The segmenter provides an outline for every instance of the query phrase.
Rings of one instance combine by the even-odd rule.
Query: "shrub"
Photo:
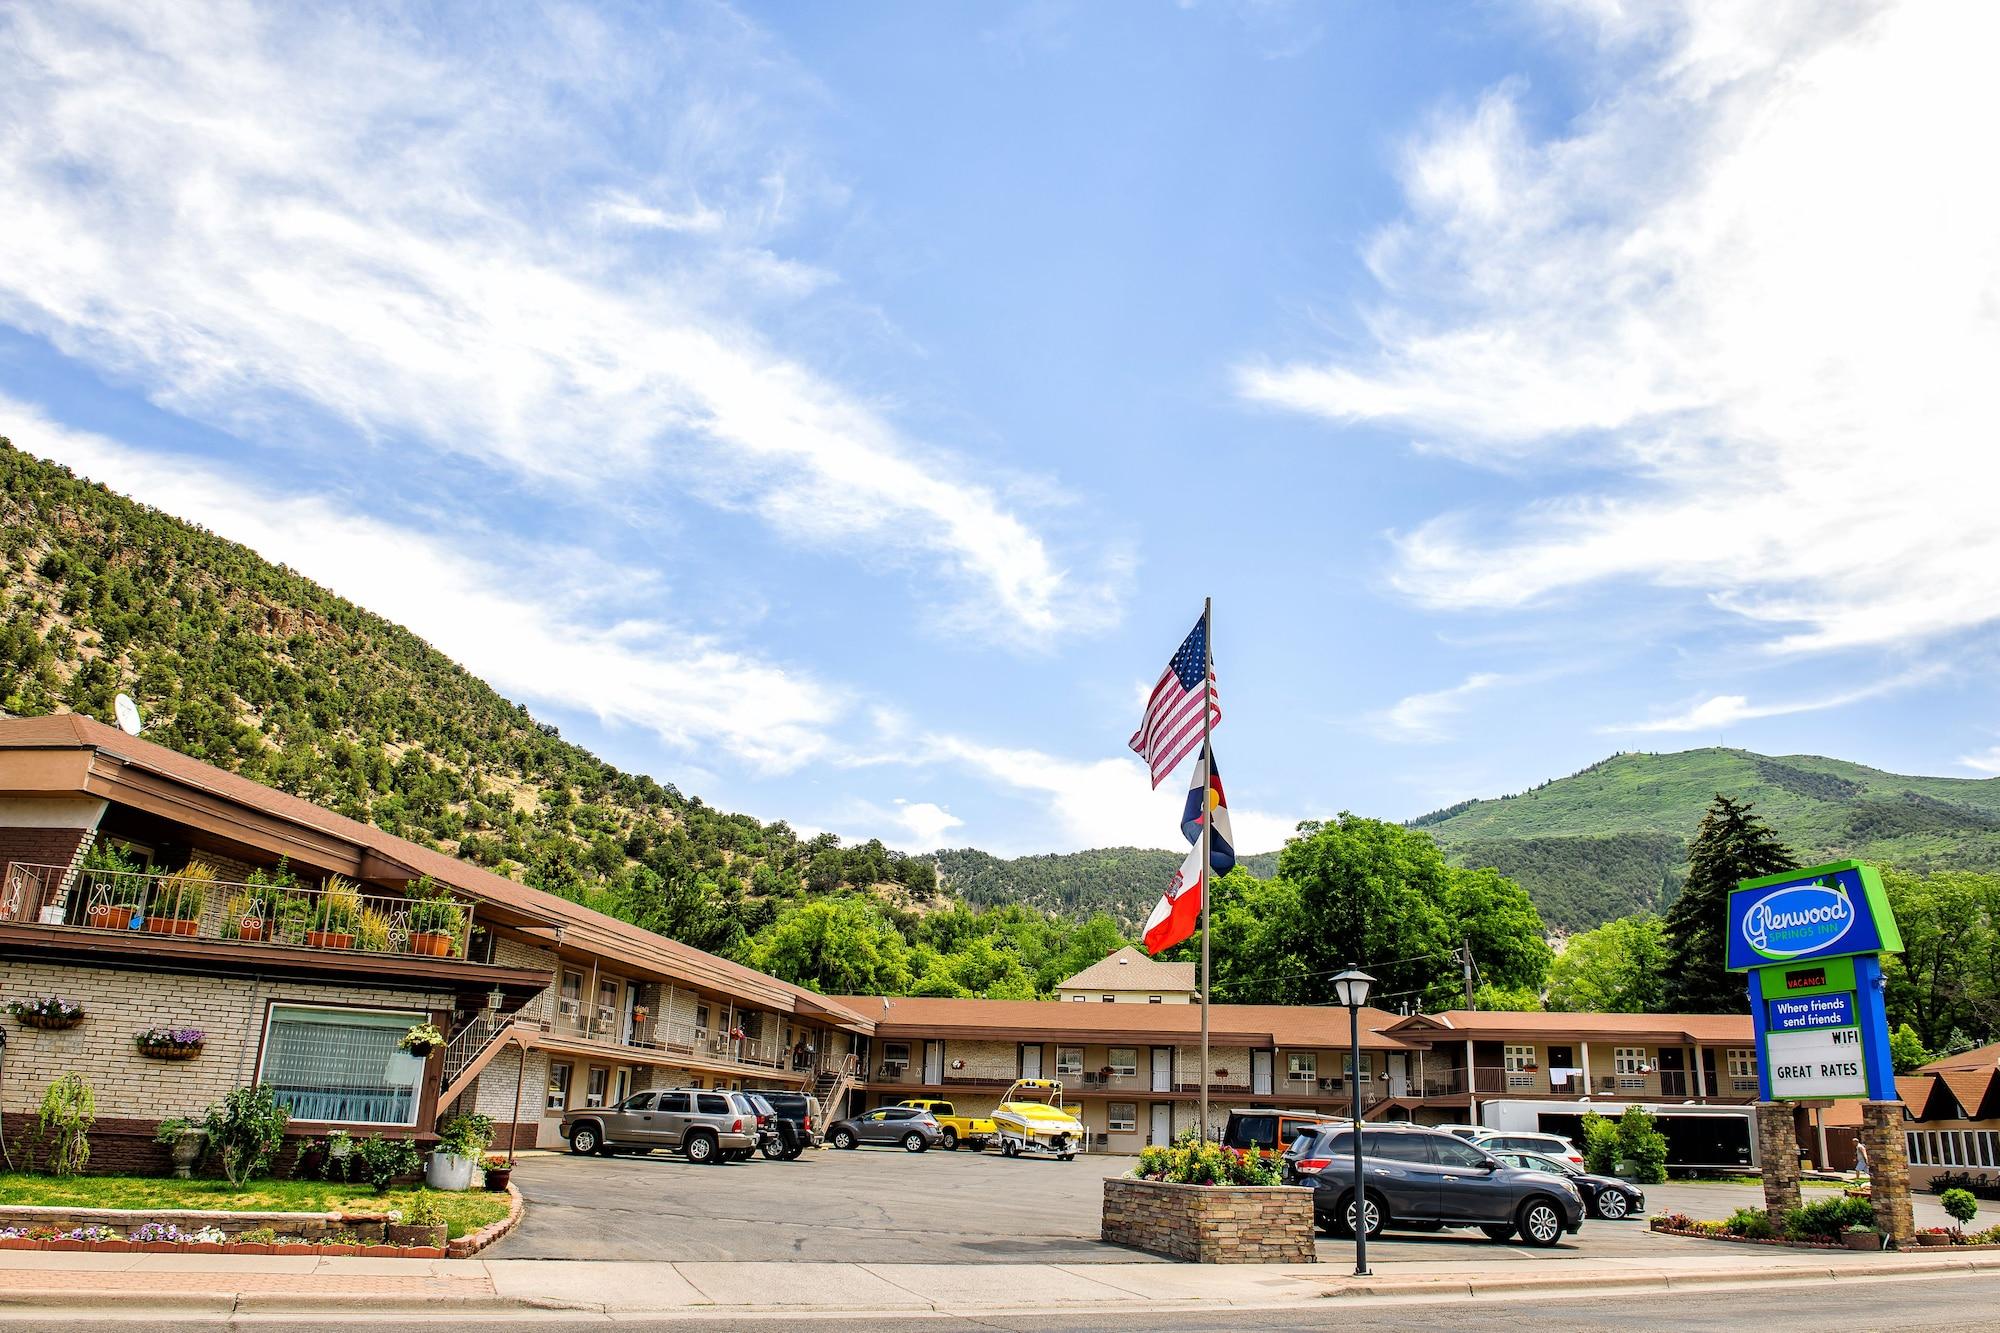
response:
[[[1788,1210],[1784,1216],[1783,1231],[1785,1238],[1793,1240],[1835,1242],[1850,1226],[1863,1225],[1873,1226],[1874,1220],[1873,1207],[1868,1201],[1842,1197],[1818,1201]]]
[[[1752,1239],[1772,1239],[1776,1233],[1768,1212],[1764,1209],[1741,1207],[1736,1210],[1723,1225],[1727,1234]]]
[[[190,860],[184,868],[167,877],[151,908],[152,914],[159,917],[180,920],[193,920],[201,917],[209,889],[220,879],[217,867],[197,857]]]
[[[229,1182],[238,1186],[266,1169],[282,1144],[290,1112],[277,1101],[273,1088],[266,1082],[250,1087],[237,1088],[226,1094],[221,1102],[206,1109],[205,1127],[211,1149],[217,1153]]]
[[[1940,1198],[1940,1203],[1945,1213],[1961,1226],[1972,1221],[1976,1217],[1978,1210],[1978,1200],[1968,1191],[1961,1188],[1954,1188],[1945,1191]]]
[[[236,1238],[239,1243],[250,1244],[272,1244],[276,1242],[276,1233],[274,1229],[267,1227],[247,1229],[239,1233]]]
[[[1583,1142],[1581,1146],[1589,1171],[1596,1174],[1609,1175],[1615,1173],[1619,1151],[1617,1125],[1593,1110],[1584,1115],[1582,1123]]]
[[[65,1177],[81,1174],[87,1166],[90,1155],[88,1133],[95,1121],[94,1093],[89,1083],[79,1073],[69,1072],[54,1080],[47,1089],[37,1116],[36,1127],[37,1139],[48,1151],[48,1170],[51,1175]]]
[[[494,1136],[494,1124],[491,1117],[475,1113],[461,1113],[444,1122],[439,1127],[439,1150],[462,1157],[477,1158],[482,1157]]]
[[[1142,1177],[1182,1184],[1275,1186],[1282,1183],[1280,1155],[1253,1148],[1242,1152],[1218,1144],[1189,1132],[1169,1147],[1150,1147],[1142,1151],[1137,1172]]]
[[[406,1225],[433,1227],[445,1224],[446,1219],[434,1196],[426,1189],[419,1188],[406,1211],[404,1219]]]
[[[413,1142],[407,1139],[389,1139],[377,1134],[354,1144],[353,1155],[359,1158],[364,1176],[378,1193],[386,1193],[398,1178],[414,1174],[422,1168],[421,1155]]]
[[[356,933],[363,909],[358,890],[354,883],[337,874],[328,877],[312,912],[311,929],[325,933],[351,935]]]
[[[1654,1184],[1663,1183],[1667,1178],[1664,1166],[1668,1149],[1665,1137],[1659,1131],[1654,1117],[1638,1105],[1626,1109],[1616,1122],[1614,1136],[1617,1156],[1635,1163],[1635,1177],[1640,1183]]]

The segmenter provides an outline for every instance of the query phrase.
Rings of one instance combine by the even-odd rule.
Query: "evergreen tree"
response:
[[[1739,803],[1719,792],[1704,815],[1689,853],[1689,874],[1684,888],[1665,919],[1667,1008],[1675,1012],[1739,1012],[1748,1004],[1742,978],[1725,970],[1725,939],[1728,895],[1740,881],[1798,867],[1798,862],[1747,802]]]

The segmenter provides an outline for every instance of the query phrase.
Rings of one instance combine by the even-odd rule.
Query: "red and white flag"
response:
[[[1189,938],[1199,926],[1206,884],[1200,849],[1198,844],[1189,854],[1149,917],[1144,930],[1143,941],[1148,953],[1157,954]]]
[[[1132,737],[1128,745],[1147,762],[1155,789],[1202,742],[1204,728],[1203,711],[1205,703],[1211,728],[1222,719],[1214,676],[1209,664],[1207,618],[1205,614],[1171,659],[1149,697],[1140,729]]]

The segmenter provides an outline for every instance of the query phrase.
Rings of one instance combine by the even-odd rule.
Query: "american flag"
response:
[[[1202,684],[1207,663],[1207,621],[1204,615],[1176,652],[1149,697],[1142,724],[1128,744],[1148,763],[1154,788],[1175,770],[1180,762],[1201,744],[1203,734],[1202,704],[1205,697],[1211,729],[1221,718],[1213,671],[1208,671],[1205,691]]]

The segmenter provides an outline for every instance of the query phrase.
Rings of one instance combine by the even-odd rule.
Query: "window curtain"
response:
[[[323,1123],[412,1125],[416,1122],[424,1061],[399,1050],[398,1043],[408,1027],[427,1020],[422,1011],[389,1014],[282,1007],[274,1009],[261,1075],[295,1119]]]

